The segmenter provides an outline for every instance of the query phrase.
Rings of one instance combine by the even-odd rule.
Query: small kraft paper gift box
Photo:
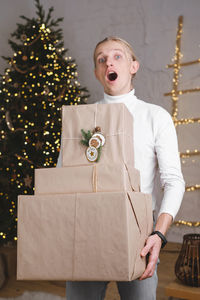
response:
[[[116,164],[117,163],[123,163],[134,166],[133,135],[133,118],[131,114],[123,103],[118,103],[114,104],[96,104],[72,106],[62,106],[62,141],[61,145],[62,161],[62,166],[70,166],[90,164],[92,163],[87,159],[96,159],[95,151],[97,151],[98,145],[98,140],[100,139],[103,145],[101,152],[101,156],[100,161],[105,164],[110,163]],[[82,129],[87,133],[88,131],[92,132],[93,138],[90,147],[87,147],[81,144],[82,134]]]
[[[54,194],[77,193],[101,192],[124,191],[140,191],[140,175],[138,170],[131,166],[127,166],[123,164],[100,164],[102,163],[94,164],[83,166],[66,167],[58,168],[51,168],[35,169],[35,194]]]
[[[141,258],[140,253],[145,243],[146,239],[152,230],[152,215],[150,195],[138,192],[103,192],[99,193],[86,193],[25,196],[19,196],[18,206],[17,280],[77,280],[108,281],[112,280],[121,281],[128,281],[136,279],[144,272],[146,264],[145,259]]]

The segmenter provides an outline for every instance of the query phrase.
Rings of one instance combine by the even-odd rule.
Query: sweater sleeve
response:
[[[181,170],[180,157],[179,157],[177,137],[175,127],[172,119],[169,113],[163,109],[160,109],[156,119],[156,126],[157,130],[155,138],[155,149],[158,161],[161,185],[164,190],[164,193],[160,209],[158,216],[162,213],[167,213],[171,215],[174,219],[180,207],[185,189],[185,184]]]

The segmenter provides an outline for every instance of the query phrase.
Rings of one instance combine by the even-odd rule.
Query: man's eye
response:
[[[121,57],[121,55],[117,54],[116,56],[115,54],[115,59],[120,59]]]
[[[99,58],[98,61],[100,63],[104,63],[105,62],[105,58]]]

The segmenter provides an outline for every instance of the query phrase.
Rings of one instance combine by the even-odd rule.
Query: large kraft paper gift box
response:
[[[65,167],[59,168],[49,168],[35,169],[35,194],[54,194],[77,193],[101,192],[124,191],[140,191],[140,175],[138,170],[131,166],[127,166],[123,164],[103,164],[99,163],[97,164],[92,164],[84,166]]]
[[[133,137],[133,117],[123,103],[117,103],[113,104],[96,104],[72,106],[62,106],[62,166],[70,166],[92,164],[87,159],[85,153],[86,147],[80,143],[82,136],[81,131],[82,129],[87,132],[88,130],[93,131],[96,127],[100,127],[101,131],[105,138],[105,145],[103,146],[100,161],[105,164],[110,163],[123,163],[134,166]]]
[[[17,274],[17,279],[24,280],[86,280],[109,281],[113,280],[120,281],[129,281],[138,278],[143,273],[146,264],[145,259],[140,258],[140,253],[145,243],[146,238],[152,232],[152,216],[150,195],[138,192],[103,192],[99,193],[64,194],[25,196],[19,196],[18,207],[18,246],[17,259],[18,263]]]

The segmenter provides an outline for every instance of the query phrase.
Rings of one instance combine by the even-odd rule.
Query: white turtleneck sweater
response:
[[[156,199],[153,193],[156,174],[158,169],[160,174],[160,179],[164,192],[159,213],[168,213],[174,218],[179,209],[185,189],[185,185],[181,171],[180,160],[178,150],[176,131],[170,114],[165,110],[159,106],[147,103],[137,98],[133,90],[127,94],[118,96],[111,96],[104,93],[104,99],[97,103],[124,103],[133,116],[134,140],[135,167],[140,171],[141,183],[141,192],[152,194],[153,204],[153,210],[155,209],[156,203]],[[58,159],[57,167],[62,167],[61,152]]]
[[[168,213],[174,218],[179,210],[185,189],[185,185],[182,174],[181,169],[176,132],[172,119],[169,113],[161,107],[157,105],[147,103],[137,98],[133,90],[127,94],[118,96],[111,96],[104,93],[104,99],[97,103],[124,103],[133,116],[134,140],[135,166],[140,172],[141,180],[141,192],[153,194],[153,210],[155,209],[156,203],[156,199],[153,193],[156,174],[157,170],[159,170],[161,184],[164,192],[159,213]]]

